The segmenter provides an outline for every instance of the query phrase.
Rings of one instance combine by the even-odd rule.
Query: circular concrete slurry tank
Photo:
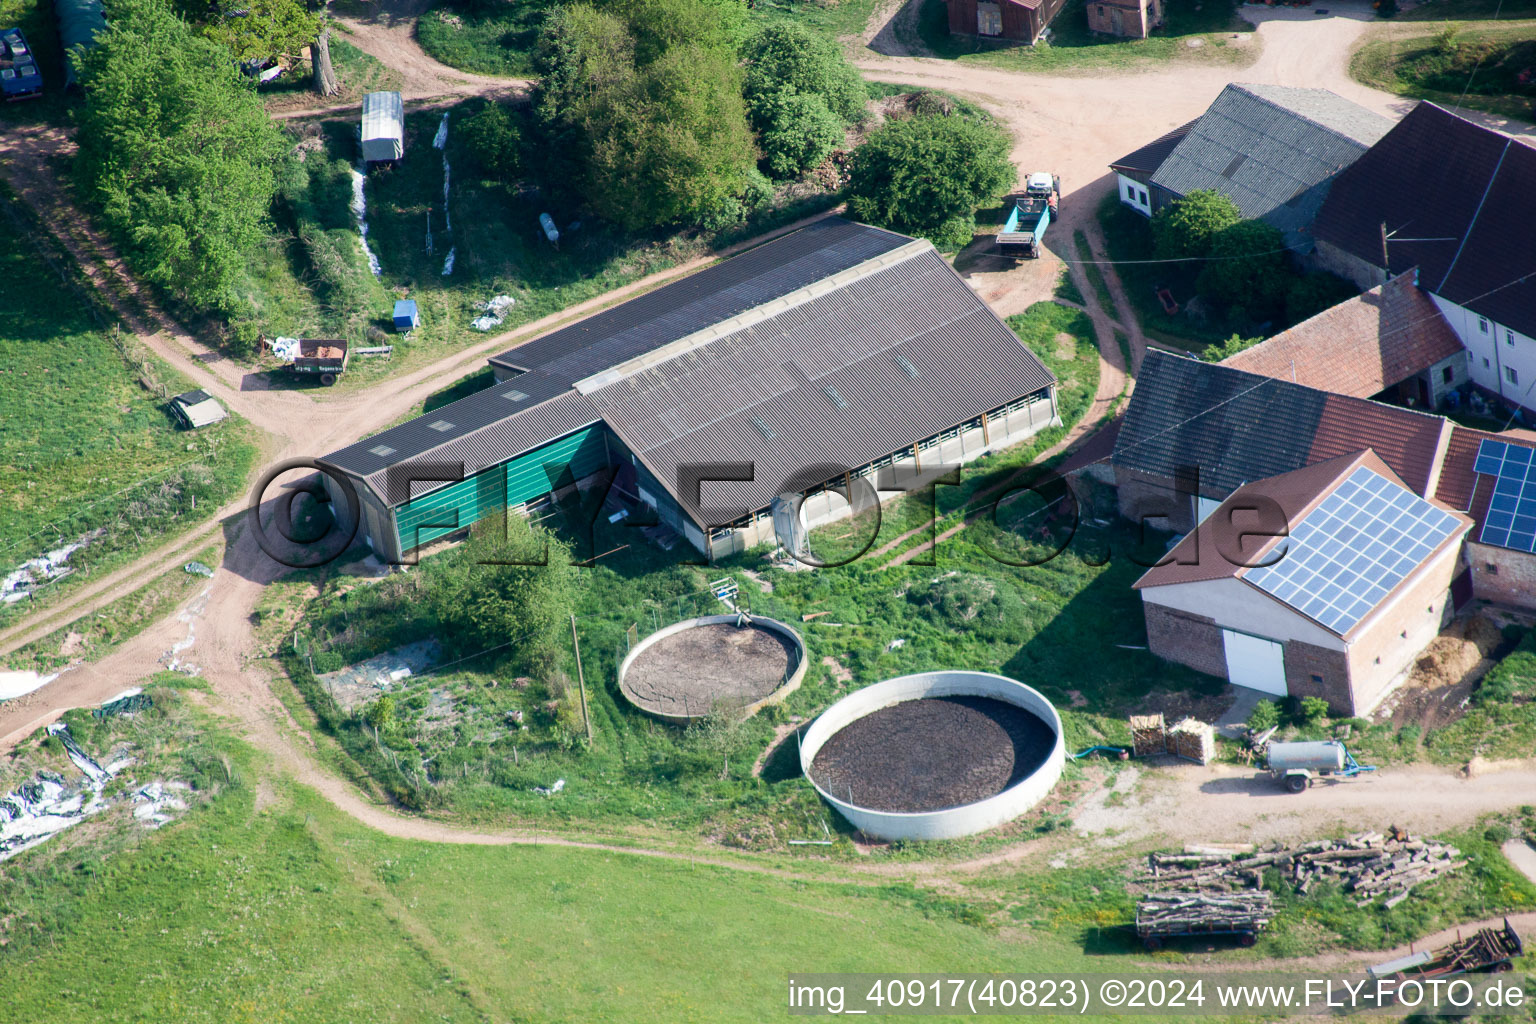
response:
[[[714,713],[725,712],[748,717],[767,705],[781,701],[799,687],[806,669],[805,643],[795,630],[779,621],[755,615],[746,620],[734,613],[690,618],[659,630],[639,642],[622,661],[619,671],[620,690],[635,707],[669,723],[685,725]]]
[[[1066,758],[1060,718],[1052,704],[1033,688],[997,674],[967,671],[937,671],[893,678],[856,691],[826,709],[803,735],[800,751],[801,768],[822,797],[859,830],[882,839],[946,839],[975,834],[1012,820],[1037,804],[1058,781]]]

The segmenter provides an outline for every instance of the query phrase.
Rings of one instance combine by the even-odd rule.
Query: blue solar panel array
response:
[[[1366,467],[1360,467],[1292,528],[1282,556],[1274,565],[1248,570],[1245,579],[1340,635],[1349,631],[1459,527],[1457,518]]]
[[[1532,449],[1486,438],[1480,444],[1474,467],[1477,473],[1496,477],[1494,491],[1479,540],[1483,543],[1528,552],[1536,551],[1536,457]]]

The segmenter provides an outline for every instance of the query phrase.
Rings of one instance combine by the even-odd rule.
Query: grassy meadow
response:
[[[76,282],[66,255],[35,234],[36,247],[13,244],[0,253],[0,573],[61,544],[95,533],[93,541],[70,558],[75,580],[115,567],[143,547],[196,524],[239,492],[256,450],[249,427],[234,418],[194,432],[176,427],[165,399],[192,386],[138,343],[95,318],[88,291]],[[39,599],[0,606],[0,622],[23,613]],[[17,219],[3,223],[36,226],[17,206]]]

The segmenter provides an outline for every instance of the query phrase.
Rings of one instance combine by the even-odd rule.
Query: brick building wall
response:
[[[1386,282],[1387,274],[1382,269],[1325,241],[1317,240],[1315,250],[1302,261],[1315,269],[1330,272],[1353,282],[1362,290],[1368,290]]]
[[[1449,587],[1452,577],[1461,569],[1460,544],[1454,544],[1443,551],[1412,581],[1407,589],[1396,596],[1351,644],[1349,652],[1353,706],[1347,710],[1356,716],[1369,713],[1410,668],[1452,615]]]
[[[1143,605],[1150,651],[1156,656],[1220,678],[1227,677],[1225,654],[1221,628],[1213,619],[1160,605],[1146,600],[1144,595]]]
[[[1466,545],[1467,560],[1471,568],[1474,596],[1486,601],[1526,608],[1536,608],[1536,555],[1469,541]]]
[[[1352,714],[1354,703],[1351,684],[1349,658],[1345,651],[1328,649],[1296,640],[1284,642],[1284,658],[1288,693],[1298,698],[1323,697],[1337,714]]]

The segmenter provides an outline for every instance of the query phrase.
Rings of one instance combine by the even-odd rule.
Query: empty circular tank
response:
[[[817,792],[846,819],[865,834],[887,840],[948,839],[975,834],[1008,822],[1034,807],[1058,782],[1066,758],[1060,718],[1052,704],[1032,687],[997,674],[968,671],[936,671],[893,678],[855,691],[824,711],[801,738],[800,767]],[[885,731],[866,725],[861,736],[868,787],[879,799],[859,799],[859,784],[849,780],[848,770],[860,770],[860,756],[854,753],[840,765],[817,765],[818,754],[836,752],[838,737],[860,722],[885,720]],[[951,806],[929,806],[947,793],[963,792],[972,784],[987,786],[986,769],[996,778],[999,758],[1005,770],[1010,753],[1017,761],[1017,770],[997,792]],[[964,747],[970,736],[932,736],[932,749],[925,747],[924,722],[937,721],[964,724],[956,715],[987,716],[973,733],[978,749],[968,761]],[[869,744],[889,741],[896,770],[884,770],[868,756]],[[907,765],[913,785],[907,807],[903,807],[901,766]],[[931,700],[934,706],[896,706]]]

